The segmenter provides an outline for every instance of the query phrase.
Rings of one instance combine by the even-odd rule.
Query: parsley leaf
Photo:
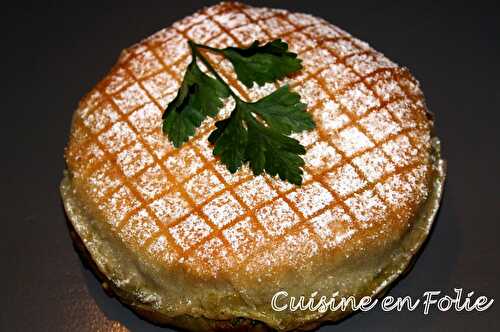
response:
[[[193,55],[193,60],[189,65],[177,95],[173,101],[169,104],[163,115],[163,131],[168,137],[175,147],[181,146],[189,137],[194,135],[196,129],[207,116],[215,117],[223,104],[221,99],[229,96],[229,89],[224,83],[202,72],[196,62],[196,56]]]
[[[254,119],[247,121],[248,131],[248,144],[245,152],[247,161],[249,161],[250,167],[255,175],[261,174],[264,170],[271,176],[279,175],[280,179],[287,180],[292,184],[301,185],[303,172],[301,168],[304,164],[304,160],[298,155],[306,153],[305,148],[296,140],[262,125]]]
[[[268,126],[281,133],[287,135],[293,132],[298,132],[315,128],[315,125],[309,113],[306,112],[307,105],[300,102],[300,94],[290,91],[289,85],[284,85],[271,94],[254,103],[247,103],[247,107],[254,113],[258,114],[267,124]]]
[[[233,174],[243,163],[248,162],[254,174],[259,175],[264,171],[273,176],[277,175],[282,179],[298,185],[302,184],[302,179],[304,160],[298,155],[305,154],[305,148],[296,140],[285,135],[292,133],[314,128],[314,124],[309,113],[304,112],[306,105],[300,102],[300,97],[297,93],[290,91],[287,84],[266,97],[254,103],[248,103],[237,99],[235,108],[228,119],[216,122],[217,129],[209,136],[209,141],[215,145],[213,153],[221,158],[221,162],[223,162]]]
[[[301,61],[296,54],[288,51],[288,44],[278,39],[259,47],[259,42],[255,41],[252,45],[247,48],[240,48],[230,47],[220,50],[226,58],[230,60],[233,65],[239,81],[240,81],[248,87],[252,87],[254,81],[261,86],[268,82],[273,82],[301,69],[302,68]]]
[[[248,132],[244,125],[246,113],[240,108],[238,104],[231,114],[230,117],[224,120],[216,122],[216,130],[211,133],[208,139],[211,143],[216,144],[212,154],[220,156],[221,162],[225,164],[231,173],[236,172],[246,159],[245,153],[248,143]]]

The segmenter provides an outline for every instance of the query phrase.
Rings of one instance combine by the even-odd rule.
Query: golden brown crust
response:
[[[272,293],[282,288],[301,295],[317,291],[331,293],[334,288],[347,295],[367,293],[362,284],[384,269],[387,258],[412,231],[413,224],[435,181],[436,161],[431,154],[431,126],[418,83],[406,69],[399,67],[364,43],[325,21],[308,15],[251,7],[231,2],[206,8],[124,51],[111,71],[81,102],[74,116],[70,140],[65,154],[70,176],[67,186],[84,211],[74,215],[88,227],[88,237],[80,234],[86,247],[93,243],[92,231],[103,233],[103,242],[113,242],[105,251],[90,251],[100,270],[120,288],[149,288],[141,296],[154,302],[162,317],[187,316],[223,320],[241,316],[263,321],[276,328],[287,330],[321,319],[334,319],[317,314],[267,313]],[[303,60],[304,70],[283,82],[299,92],[316,122],[317,129],[296,136],[307,149],[304,183],[300,188],[267,176],[253,176],[246,168],[232,175],[212,155],[206,137],[214,127],[214,119],[206,120],[192,139],[180,149],[174,149],[161,132],[161,112],[174,97],[189,59],[186,38],[217,47],[249,45],[255,38],[264,41],[282,37]],[[207,54],[214,66],[245,100],[254,100],[273,91],[277,84],[247,89],[237,82],[226,60]],[[132,282],[125,275],[131,271],[114,271],[112,261],[134,265]],[[232,105],[229,99],[219,118],[226,116]],[[176,287],[180,288],[179,299],[174,297]]]

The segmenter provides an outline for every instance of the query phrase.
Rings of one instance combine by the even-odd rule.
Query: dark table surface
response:
[[[0,236],[1,274],[0,331],[165,331],[140,319],[114,299],[107,297],[94,276],[84,268],[71,243],[58,191],[64,165],[62,157],[72,114],[79,98],[103,76],[113,63],[120,50],[211,2],[185,0],[173,1],[109,1],[93,7],[78,7],[69,2],[57,5],[52,2],[31,7],[25,4],[17,8],[3,8],[2,69],[2,136],[1,229]],[[431,237],[412,272],[390,291],[390,295],[420,297],[426,290],[440,290],[448,294],[459,288],[500,300],[499,191],[500,155],[499,151],[500,89],[499,71],[500,47],[500,11],[493,5],[475,1],[468,4],[416,1],[405,3],[394,1],[306,1],[249,1],[250,4],[273,6],[311,13],[324,18],[366,41],[395,61],[408,67],[422,83],[429,107],[436,115],[437,129],[449,167],[445,193],[440,212]],[[496,303],[486,312],[441,312],[433,309],[426,317],[421,311],[385,312],[378,308],[352,317],[336,325],[323,327],[320,331],[471,331],[488,331],[499,327],[500,321],[500,306]]]

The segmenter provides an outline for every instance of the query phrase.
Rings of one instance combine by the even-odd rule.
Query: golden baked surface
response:
[[[210,277],[233,271],[257,272],[264,269],[292,267],[315,256],[346,252],[350,248],[361,251],[397,240],[411,226],[409,222],[427,196],[430,170],[430,122],[427,117],[422,94],[416,81],[410,74],[362,42],[324,20],[307,15],[269,9],[255,8],[236,3],[223,3],[203,10],[178,22],[124,51],[110,73],[81,101],[75,114],[66,159],[73,187],[92,215],[108,225],[112,233],[137,255],[146,257],[166,268],[179,265],[195,275]],[[298,74],[285,80],[302,97],[317,125],[317,130],[295,135],[307,149],[304,182],[300,188],[266,176],[254,177],[247,168],[231,175],[212,155],[206,136],[214,129],[214,119],[206,120],[192,139],[180,149],[173,148],[162,132],[162,112],[175,95],[190,59],[187,38],[216,47],[248,45],[256,39],[263,42],[282,37],[303,61],[304,69]],[[230,63],[212,54],[206,53],[216,68],[245,100],[255,100],[273,91],[278,85],[268,84],[260,88],[247,89],[236,81]],[[226,116],[232,105],[230,101],[220,117]]]

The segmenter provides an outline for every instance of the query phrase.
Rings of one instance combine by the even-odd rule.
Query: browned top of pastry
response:
[[[204,275],[214,275],[235,269],[250,271],[295,265],[313,256],[341,253],[348,247],[363,250],[397,238],[409,227],[411,218],[428,193],[430,134],[431,123],[427,117],[422,94],[416,81],[408,72],[349,34],[321,19],[308,15],[273,9],[251,7],[237,3],[223,3],[202,10],[158,32],[123,52],[113,69],[81,102],[75,114],[66,156],[75,190],[95,217],[108,224],[113,233],[138,255],[145,255],[168,267],[183,265],[185,269]],[[162,132],[162,112],[175,96],[190,58],[187,38],[216,47],[245,46],[257,39],[263,42],[282,37],[303,61],[304,70],[285,80],[300,95],[316,121],[317,129],[294,136],[307,148],[304,182],[301,188],[268,176],[254,176],[247,168],[230,175],[224,165],[214,158],[206,136],[214,129],[214,119],[206,120],[193,138],[179,149],[173,148]],[[273,91],[278,85],[272,84],[248,89],[236,81],[231,65],[217,56],[206,53],[215,67],[244,100],[255,100]],[[220,118],[227,116],[233,101],[228,100]]]

